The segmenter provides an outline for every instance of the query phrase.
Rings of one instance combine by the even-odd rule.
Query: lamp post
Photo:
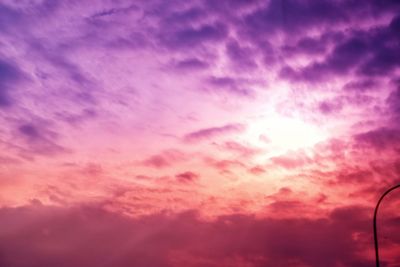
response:
[[[380,198],[375,208],[373,221],[374,239],[375,247],[376,263],[376,267],[378,267],[380,266],[379,255],[378,243],[377,226],[377,214],[380,204],[384,197],[392,191],[400,187],[400,184],[398,184],[386,190]]]

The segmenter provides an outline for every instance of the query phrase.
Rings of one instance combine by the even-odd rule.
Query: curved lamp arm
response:
[[[390,193],[392,191],[400,187],[400,184],[397,185],[392,187],[385,191],[381,197],[380,198],[375,208],[373,221],[374,237],[375,248],[376,262],[376,267],[378,267],[380,266],[379,255],[378,243],[377,226],[377,214],[380,204],[386,195]]]

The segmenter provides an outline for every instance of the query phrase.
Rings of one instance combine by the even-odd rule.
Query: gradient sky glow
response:
[[[372,212],[379,195],[388,187],[400,182],[400,0],[338,0],[334,1],[286,0],[0,0],[0,267],[56,266],[63,267],[230,267],[357,267],[374,265],[372,234]],[[384,203],[380,215],[382,258],[387,267],[400,266],[400,250],[400,193],[394,193]]]

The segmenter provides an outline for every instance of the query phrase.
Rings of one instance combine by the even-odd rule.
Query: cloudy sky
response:
[[[109,267],[231,267],[348,267],[373,266],[372,212],[377,199],[384,190],[400,181],[400,2],[395,0],[341,1],[284,0],[0,0],[0,265],[11,267],[61,266]],[[382,261],[388,266],[400,266],[400,213],[395,209],[400,203],[400,193],[393,193],[384,203],[379,215]]]

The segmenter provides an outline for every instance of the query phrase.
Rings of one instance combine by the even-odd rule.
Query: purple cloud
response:
[[[250,89],[246,88],[246,86],[243,82],[238,80],[231,77],[221,76],[223,77],[220,77],[212,76],[208,78],[207,83],[210,85],[204,90],[210,90],[210,89],[207,89],[211,87],[211,88],[211,91],[216,92],[226,92],[230,94],[236,95],[244,97],[249,97],[253,96],[254,92]]]
[[[53,156],[58,154],[63,153],[69,152],[69,150],[56,143],[55,139],[59,136],[53,131],[48,129],[43,125],[37,125],[30,123],[25,123],[18,126],[18,134],[25,144],[21,151],[20,151],[22,155],[29,155],[30,157],[34,157],[38,155],[47,156]]]
[[[11,63],[5,60],[0,59],[0,107],[6,107],[12,105],[13,99],[12,101],[11,91],[17,89],[17,85],[24,79],[24,75],[21,70]]]
[[[195,47],[200,46],[209,42],[215,42],[223,40],[227,35],[227,29],[225,24],[219,23],[214,24],[208,24],[202,25],[198,27],[189,27],[181,29],[170,30],[166,29],[161,31],[161,35],[160,38],[161,44],[171,49],[192,49]]]
[[[378,81],[371,79],[362,79],[354,81],[345,84],[343,88],[345,90],[349,91],[362,92],[379,89],[379,85],[380,85]]]
[[[295,1],[297,0],[285,1],[273,0],[248,15],[244,19],[244,26],[253,40],[258,40],[259,44],[263,37],[258,34],[262,32],[267,35],[271,35],[279,31],[289,34],[299,34],[313,27],[320,26],[329,23],[338,23],[347,19],[346,10],[339,5],[334,1]]]
[[[325,80],[333,75],[343,75],[351,73],[360,76],[383,76],[397,69],[400,65],[400,59],[397,52],[398,32],[397,26],[399,18],[395,16],[388,25],[379,27],[373,30],[358,31],[354,30],[350,33],[346,39],[340,42],[334,48],[323,61],[315,61],[304,67],[295,69],[287,65],[281,69],[281,77],[294,81],[316,82]]]
[[[387,99],[387,101],[386,101],[389,107],[389,113],[394,117],[396,121],[400,121],[399,119],[400,117],[400,86],[398,86],[398,88],[391,92],[391,93]]]
[[[243,124],[229,124],[219,127],[214,127],[202,129],[194,132],[189,133],[184,136],[184,140],[189,142],[196,141],[200,141],[206,139],[211,139],[218,136],[223,135],[234,133],[236,133],[244,131],[245,127]]]
[[[400,144],[400,130],[392,128],[387,128],[383,127],[359,134],[354,137],[357,143],[362,145],[366,145],[371,147],[377,150],[382,150],[390,148],[397,148]]]
[[[336,46],[331,53],[327,56],[325,60],[321,62],[315,62],[303,68],[295,69],[286,66],[281,71],[281,77],[296,81],[301,81],[312,82],[324,80],[331,75],[347,74],[351,69],[359,64],[362,60],[368,56],[368,51],[367,46],[364,41],[359,38],[351,38]]]
[[[320,112],[327,115],[333,113],[339,112],[342,108],[343,104],[341,100],[342,99],[336,99],[332,100],[326,100],[319,103],[318,108]]]
[[[251,69],[256,67],[257,65],[255,61],[254,60],[255,56],[254,51],[250,47],[246,47],[240,46],[240,45],[237,40],[232,40],[227,43],[226,48],[226,53],[234,66],[241,69]]]
[[[190,58],[186,59],[175,62],[174,63],[173,65],[176,69],[185,71],[186,70],[201,70],[205,69],[209,67],[209,64],[206,62],[197,58]]]

